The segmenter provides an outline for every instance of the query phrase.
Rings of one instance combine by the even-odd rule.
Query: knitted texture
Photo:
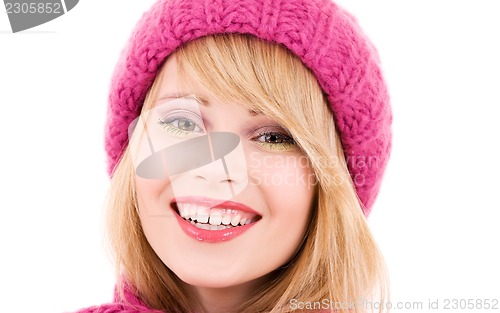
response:
[[[130,287],[131,286],[124,287],[124,294],[125,298],[121,299],[119,294],[117,288],[115,288],[114,297],[113,303],[105,304],[91,307],[80,310],[74,313],[163,313],[163,311],[150,309],[138,298]]]
[[[391,149],[391,127],[392,117],[387,90],[380,70],[377,52],[363,33],[353,17],[330,0],[159,0],[143,15],[121,55],[113,76],[110,93],[105,142],[108,159],[108,171],[111,176],[128,142],[128,126],[139,114],[147,92],[167,56],[182,44],[207,35],[227,33],[251,34],[263,40],[282,44],[298,56],[307,67],[311,69],[327,96],[341,139],[349,170],[365,214],[368,215],[378,192]]]

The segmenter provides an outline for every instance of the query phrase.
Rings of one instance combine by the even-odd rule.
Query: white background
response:
[[[500,146],[500,22],[498,1],[470,1],[343,1],[337,1],[354,14],[379,50],[385,74],[390,87],[394,117],[393,151],[382,188],[369,222],[384,254],[390,271],[393,302],[422,302],[423,309],[405,310],[397,309],[392,312],[451,312],[442,309],[445,299],[500,299],[499,238]],[[114,270],[105,252],[102,236],[103,201],[108,184],[103,145],[104,120],[111,73],[135,23],[154,1],[109,0],[105,1],[82,1],[69,13],[48,23],[22,33],[12,34],[5,10],[0,9],[0,251],[0,312],[64,312],[110,301],[114,282]],[[428,300],[439,301],[440,310],[427,309]],[[466,309],[456,312],[492,312],[492,310]]]

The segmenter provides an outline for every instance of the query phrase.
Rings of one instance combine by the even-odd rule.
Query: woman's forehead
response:
[[[244,95],[238,95],[233,91],[219,89],[215,92],[204,86],[201,82],[197,81],[187,71],[179,74],[179,70],[176,57],[172,56],[167,61],[158,76],[161,80],[160,87],[155,101],[157,105],[169,100],[178,99],[185,99],[195,101],[202,107],[209,107],[217,102],[229,103],[241,106],[248,110],[249,115],[254,116],[263,114],[261,106],[255,101],[247,101],[248,97]]]
[[[156,102],[156,106],[161,105],[173,100],[184,100],[183,104],[198,105],[202,108],[205,107],[211,107],[220,100],[216,98],[211,97],[204,94],[197,93],[193,91],[180,91],[176,93],[160,93]],[[256,106],[252,104],[243,103],[237,102],[231,102],[231,105],[235,105],[243,107],[245,109],[247,109],[248,115],[253,116],[259,116],[264,115],[262,111]]]

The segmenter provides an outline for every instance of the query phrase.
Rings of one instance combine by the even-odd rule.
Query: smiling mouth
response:
[[[207,206],[206,204],[200,203],[191,203],[176,201],[171,203],[172,209],[182,218],[198,228],[208,230],[223,230],[232,228],[236,228],[256,222],[262,218],[260,215],[239,209],[242,205],[231,202],[222,203],[214,207]]]

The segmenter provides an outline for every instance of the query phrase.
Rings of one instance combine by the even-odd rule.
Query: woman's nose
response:
[[[212,132],[207,134],[208,145],[209,149],[205,149],[198,151],[205,154],[210,153],[210,155],[202,156],[198,157],[211,160],[207,164],[193,168],[189,171],[190,176],[194,178],[196,182],[209,185],[226,184],[231,190],[234,196],[238,191],[243,189],[248,181],[245,156],[240,138],[236,134],[227,132]]]
[[[199,188],[201,184],[204,189],[213,189],[222,184],[226,185],[232,196],[234,196],[243,190],[248,181],[245,155],[239,135],[229,132],[210,132],[205,135],[193,137],[174,144],[157,151],[152,150],[152,154],[140,162],[136,168],[136,174],[140,177],[150,179],[165,179],[169,176],[175,189],[186,192],[196,184]]]

